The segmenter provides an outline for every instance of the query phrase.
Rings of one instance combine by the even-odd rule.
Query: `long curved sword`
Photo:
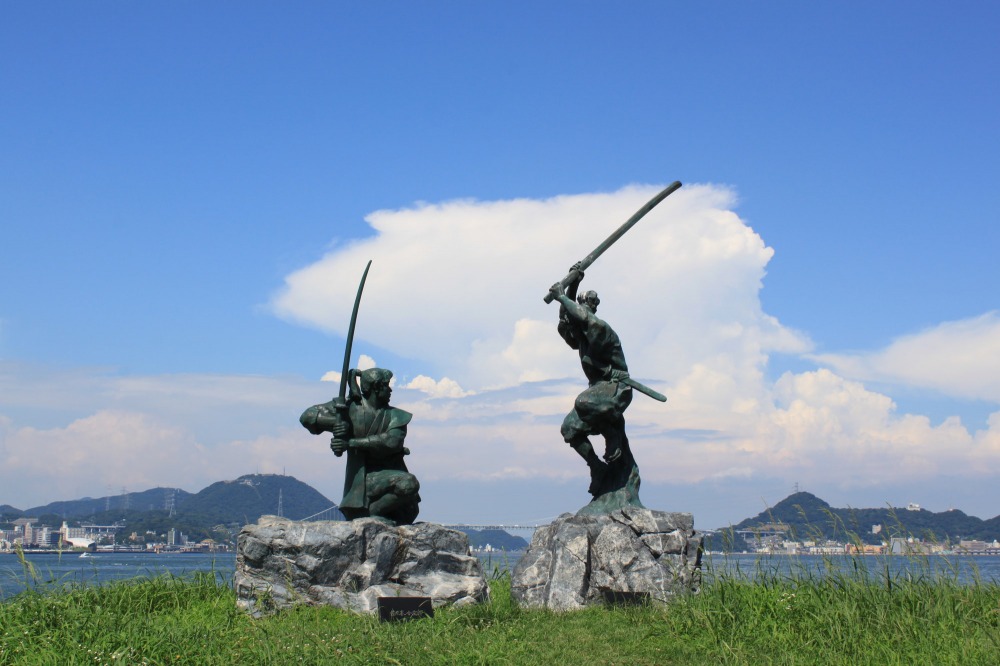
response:
[[[593,262],[637,223],[643,217],[665,198],[681,187],[681,181],[675,181],[658,193],[596,248],[579,263],[579,271],[586,270]],[[576,270],[573,270],[557,284],[563,290],[575,280],[579,274]],[[543,299],[545,303],[550,303],[555,299],[551,290]]]
[[[347,406],[346,399],[353,342],[361,298],[366,280],[372,261],[369,260],[362,276],[356,296],[347,335],[338,397],[335,401],[335,405],[338,411],[346,412]],[[342,455],[343,451],[335,453],[338,457]]]

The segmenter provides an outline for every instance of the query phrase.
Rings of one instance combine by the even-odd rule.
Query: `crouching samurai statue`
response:
[[[411,452],[403,445],[411,413],[389,406],[391,371],[379,368],[361,371],[350,369],[348,375],[349,396],[342,406],[338,399],[308,408],[299,419],[302,425],[313,434],[332,433],[331,448],[336,455],[347,454],[344,494],[339,507],[344,516],[349,519],[371,516],[399,525],[413,523],[419,512],[419,481],[407,469],[403,458]]]
[[[413,524],[419,512],[419,482],[408,470],[403,458],[411,452],[403,445],[412,414],[390,406],[392,372],[386,369],[374,368],[361,371],[349,368],[352,346],[361,296],[370,266],[370,260],[360,282],[348,331],[338,398],[310,407],[300,416],[300,422],[311,434],[329,433],[333,435],[330,446],[336,456],[347,455],[344,494],[339,508],[348,520],[371,516],[396,525]]]

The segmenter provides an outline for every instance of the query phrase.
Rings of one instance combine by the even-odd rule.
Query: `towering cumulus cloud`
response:
[[[848,501],[868,486],[873,503],[884,503],[887,477],[898,488],[928,487],[927,481],[950,476],[952,487],[973,487],[1000,472],[1000,376],[996,312],[902,336],[880,351],[817,354],[806,334],[789,329],[762,309],[760,295],[772,249],[734,212],[735,196],[727,188],[689,184],[664,201],[589,268],[583,286],[601,293],[600,313],[620,333],[632,375],[670,397],[665,405],[637,395],[627,414],[629,436],[646,484],[710,482],[759,497],[768,478],[780,490],[801,481],[819,494],[853,485]],[[655,185],[540,200],[456,201],[370,214],[371,236],[335,247],[316,262],[289,275],[269,305],[274,313],[291,322],[343,335],[363,265],[373,258],[355,349],[364,368],[378,363],[364,354],[395,354],[394,403],[416,415],[408,439],[414,472],[428,485],[428,504],[449,482],[569,479],[586,489],[586,470],[559,435],[559,424],[584,382],[578,359],[556,334],[557,306],[542,303],[547,289],[661,188]],[[327,446],[296,427],[301,408],[337,391],[316,378],[339,379],[337,361],[330,357],[312,379],[186,375],[125,376],[81,369],[38,371],[19,364],[0,363],[0,461],[18,497],[47,495],[37,488],[67,483],[81,494],[152,484],[197,486],[252,471],[295,471],[302,479],[330,490],[337,485]],[[948,396],[954,405],[969,400],[996,412],[974,428],[957,417],[902,412],[893,398],[897,390]],[[791,357],[808,370],[777,375],[770,364],[776,354]],[[566,510],[562,500],[540,511],[538,515]]]
[[[711,186],[687,186],[666,200],[591,267],[583,285],[601,292],[601,313],[620,332],[632,372],[671,397],[667,406],[638,398],[628,412],[631,437],[636,440],[644,478],[666,480],[774,475],[817,483],[838,476],[853,483],[879,483],[888,464],[903,478],[929,478],[959,456],[1000,469],[994,429],[972,434],[955,418],[936,425],[922,415],[898,414],[893,400],[833,371],[857,378],[895,373],[898,379],[919,381],[907,360],[920,353],[942,368],[960,357],[962,340],[986,344],[982,330],[995,328],[995,316],[901,340],[886,352],[865,357],[811,357],[825,367],[768,381],[766,369],[775,352],[808,358],[813,346],[806,335],[788,328],[762,310],[759,294],[772,249],[733,211],[735,197],[728,189]],[[411,397],[411,409],[426,412],[423,429],[415,429],[414,438],[443,475],[460,474],[487,478],[566,474],[578,467],[554,430],[582,381],[576,359],[553,331],[557,308],[541,302],[546,289],[659,189],[653,186],[540,200],[460,201],[371,214],[372,237],[335,249],[319,261],[289,276],[272,305],[279,316],[342,334],[354,283],[367,258],[377,258],[365,296],[365,337],[374,344],[425,363],[424,371],[460,385],[463,391],[443,392],[438,382],[423,375],[408,386],[426,393],[425,399]],[[962,385],[967,377],[938,372],[923,381]],[[477,455],[455,459],[454,451],[476,446]],[[955,344],[935,345],[933,337],[952,337]],[[975,397],[998,398],[983,388]]]
[[[375,236],[336,249],[317,262],[287,277],[285,288],[274,298],[273,309],[282,317],[343,334],[355,284],[367,258],[377,258],[365,291],[364,336],[368,341],[409,357],[419,357],[435,370],[474,390],[573,375],[576,361],[551,331],[556,307],[541,302],[548,286],[563,276],[573,262],[582,258],[653,194],[658,187],[631,187],[612,193],[492,202],[459,201],[398,211],[380,211],[368,216]],[[697,364],[741,382],[756,375],[770,351],[801,352],[809,348],[807,341],[762,312],[758,297],[765,266],[774,252],[730,210],[734,202],[730,191],[706,186],[688,186],[665,200],[590,268],[584,285],[602,292],[602,312],[613,321],[628,346],[629,358],[643,375],[664,380],[676,379]]]

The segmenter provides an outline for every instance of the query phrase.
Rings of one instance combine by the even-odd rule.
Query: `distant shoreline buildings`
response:
[[[65,520],[59,529],[37,524],[39,518],[19,518],[13,522],[13,529],[0,531],[0,552],[10,552],[19,548],[27,551],[38,550],[83,550],[92,552],[106,550],[114,551],[153,552],[175,551],[184,552],[213,552],[229,550],[227,546],[209,539],[193,544],[189,543],[186,535],[174,528],[167,531],[165,541],[147,541],[145,537],[156,536],[151,534],[141,536],[135,533],[130,536],[131,545],[115,544],[115,535],[126,527],[125,521],[118,521],[108,526],[83,521],[79,526],[71,527]]]
[[[846,554],[881,555],[885,554],[900,555],[924,555],[951,554],[1000,556],[1000,541],[960,540],[956,543],[929,541],[913,537],[891,537],[883,540],[881,544],[868,544],[857,542],[842,542],[830,539],[824,540],[795,540],[788,538],[792,531],[791,526],[781,523],[767,523],[756,528],[735,530],[747,546],[746,552],[764,555],[829,555]],[[876,524],[871,527],[872,534],[881,534],[883,525]]]

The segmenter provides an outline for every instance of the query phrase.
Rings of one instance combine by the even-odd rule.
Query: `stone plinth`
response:
[[[643,508],[626,507],[606,514],[564,514],[551,524],[537,530],[527,551],[515,568],[512,577],[512,597],[521,607],[545,607],[556,610],[572,610],[618,598],[642,598],[662,603],[677,595],[697,592],[700,585],[700,566],[703,537],[693,530],[693,514],[655,511]]]
[[[246,525],[239,534],[235,579],[238,606],[255,616],[299,604],[335,606],[361,613],[375,613],[378,597],[399,596],[430,597],[435,607],[447,604],[463,605],[488,600],[489,591],[480,562],[470,554],[467,535],[430,522],[394,527],[373,518],[363,518],[352,521],[297,522],[273,516],[262,516],[256,525]]]

